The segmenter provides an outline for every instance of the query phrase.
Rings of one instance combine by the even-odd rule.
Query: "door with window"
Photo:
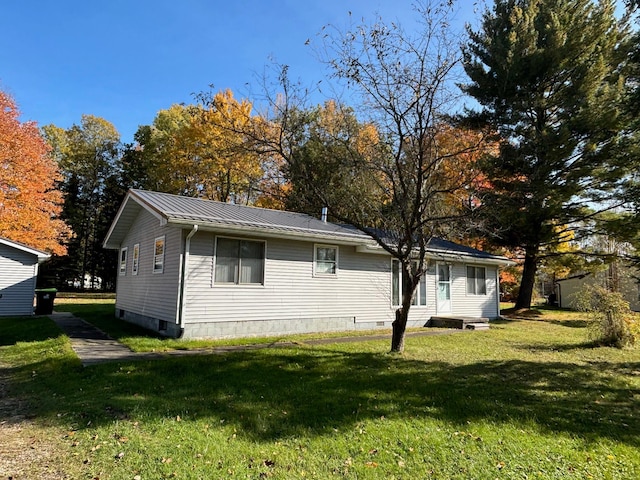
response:
[[[443,264],[437,264],[437,314],[446,314],[451,313],[451,266]]]

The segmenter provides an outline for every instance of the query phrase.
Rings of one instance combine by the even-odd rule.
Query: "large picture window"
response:
[[[486,286],[486,271],[485,267],[467,266],[467,294],[472,295],[486,295],[487,291]]]
[[[263,284],[264,280],[265,242],[235,239],[219,237],[216,240],[216,258],[214,280],[215,283],[224,284]]]
[[[163,273],[164,268],[165,246],[165,236],[155,238],[154,247],[154,256],[153,273]]]
[[[397,260],[392,260],[392,306],[401,306],[402,286],[401,263]],[[417,306],[426,306],[427,302],[426,274],[423,273],[420,278],[420,282],[413,295],[411,304]],[[417,269],[417,262],[412,262],[413,267]]]
[[[319,275],[336,275],[338,268],[338,246],[315,245],[314,250],[314,274]]]

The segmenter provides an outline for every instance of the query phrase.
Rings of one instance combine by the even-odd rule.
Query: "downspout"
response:
[[[185,242],[185,248],[182,265],[180,283],[180,296],[178,320],[178,338],[182,337],[184,332],[183,321],[184,320],[185,308],[186,283],[187,273],[189,263],[190,243],[192,238],[198,230],[198,225],[193,225],[192,229],[187,236]]]
[[[501,304],[500,306],[501,299],[501,295],[500,274],[500,266],[496,266],[496,281],[497,313],[497,319],[501,319]]]

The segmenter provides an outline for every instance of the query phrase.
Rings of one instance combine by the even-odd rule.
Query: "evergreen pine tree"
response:
[[[571,225],[588,215],[595,205],[607,206],[607,191],[619,182],[618,170],[611,167],[608,153],[622,127],[619,109],[624,87],[620,72],[625,56],[627,27],[615,18],[615,2],[608,0],[496,0],[493,9],[484,13],[479,31],[468,30],[469,42],[464,51],[464,67],[471,81],[462,88],[478,101],[482,108],[467,114],[467,120],[478,121],[493,128],[502,141],[498,155],[487,158],[482,167],[491,184],[481,194],[483,213],[488,225],[496,234],[497,243],[524,252],[524,270],[516,308],[530,308],[537,266],[547,247],[560,242],[558,225]]]

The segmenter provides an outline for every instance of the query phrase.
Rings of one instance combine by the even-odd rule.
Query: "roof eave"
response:
[[[427,249],[426,256],[429,259],[445,261],[468,262],[480,263],[489,265],[508,266],[517,264],[505,257],[493,256],[477,256],[469,253],[452,251],[444,252],[440,250],[432,249]],[[390,254],[376,243],[375,245],[365,245],[356,247],[358,252],[365,253]]]
[[[194,224],[198,225],[201,231],[220,232],[226,234],[249,235],[255,235],[259,234],[261,237],[305,241],[313,240],[334,243],[332,244],[363,246],[371,242],[371,240],[363,235],[352,235],[341,233],[332,233],[328,232],[325,234],[317,231],[309,232],[286,230],[278,230],[277,227],[271,228],[263,228],[254,226],[232,225],[228,224],[211,222],[191,221],[183,219],[168,219],[167,225],[183,228],[191,228]]]
[[[120,219],[123,213],[132,201],[151,212],[155,216],[162,221],[164,217],[162,215],[157,209],[147,203],[146,201],[136,194],[135,190],[129,190],[121,204],[119,209],[106,235],[102,245],[104,249],[118,250],[120,247],[120,240],[114,240],[112,239],[114,232],[120,221]]]
[[[0,243],[4,244],[8,246],[22,251],[37,257],[38,263],[41,263],[49,259],[51,255],[47,253],[27,246],[17,242],[12,241],[8,239],[0,238]]]

